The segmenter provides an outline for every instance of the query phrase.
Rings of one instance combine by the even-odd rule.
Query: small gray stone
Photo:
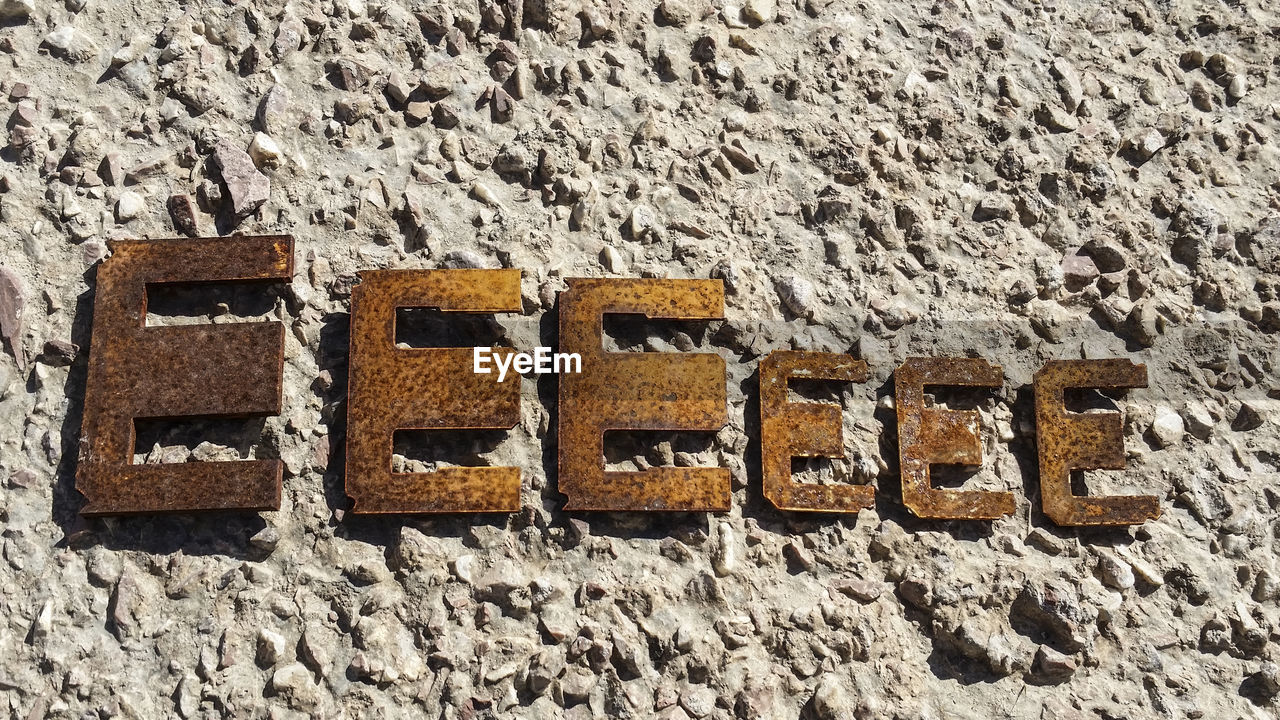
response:
[[[60,25],[46,35],[43,42],[52,52],[55,56],[60,57],[72,63],[82,63],[91,59],[97,52],[96,46],[87,34],[70,25]]]
[[[21,339],[23,327],[23,314],[26,303],[26,286],[20,276],[8,267],[0,266],[0,336],[17,362],[19,368],[25,367],[25,356],[22,349]]]
[[[1102,552],[1099,558],[1099,569],[1101,578],[1106,585],[1119,590],[1123,590],[1133,587],[1135,583],[1135,576],[1130,565],[1109,552]]]
[[[757,172],[759,169],[759,164],[745,151],[731,144],[726,144],[721,146],[721,153],[740,171],[748,174]]]
[[[285,130],[284,123],[284,115],[287,109],[289,94],[285,87],[277,84],[272,86],[263,97],[257,111],[257,118],[258,124],[262,131],[271,134],[278,134]]]
[[[336,640],[332,632],[314,627],[309,627],[303,632],[299,646],[301,659],[317,672],[322,674],[328,671],[332,658],[331,648]]]
[[[408,83],[403,76],[398,70],[392,70],[388,75],[385,86],[385,92],[394,102],[402,104],[406,102],[410,94],[411,90]]]
[[[433,107],[431,103],[423,101],[408,102],[405,108],[405,116],[411,125],[417,125],[427,122],[432,116]]]
[[[271,686],[273,690],[288,698],[293,704],[304,706],[314,703],[316,686],[311,672],[302,663],[294,662],[279,667],[272,675]]]
[[[103,158],[99,165],[98,172],[99,176],[106,185],[115,186],[122,184],[124,180],[124,173],[120,155],[117,153],[107,153]]]
[[[514,100],[509,93],[501,87],[495,87],[492,94],[491,109],[491,116],[494,122],[504,123],[512,119],[514,112]]]
[[[670,25],[678,27],[684,27],[692,20],[693,14],[686,0],[662,0],[657,9],[659,17],[665,22]]]
[[[279,146],[270,136],[262,132],[257,132],[254,136],[249,147],[248,152],[256,166],[260,168],[276,167],[280,164],[281,152]]]
[[[742,18],[751,25],[756,26],[773,22],[777,17],[778,11],[777,0],[746,0],[741,11]]]
[[[85,266],[91,266],[99,262],[107,257],[109,250],[105,242],[99,239],[95,238],[86,241],[81,245],[82,259]]]
[[[776,290],[781,300],[791,312],[800,317],[809,318],[815,314],[818,306],[815,289],[812,283],[806,279],[797,275],[788,275],[780,280],[776,286]]]
[[[1099,277],[1100,273],[1093,259],[1086,255],[1073,254],[1064,256],[1061,264],[1064,280],[1069,289],[1078,290],[1089,284]]]
[[[52,627],[52,621],[53,605],[51,600],[45,600],[29,630],[29,637],[32,643],[42,643],[49,637]]]
[[[1188,403],[1183,411],[1182,416],[1186,430],[1195,437],[1202,440],[1207,440],[1211,434],[1216,421],[1204,404],[1197,401]]]
[[[638,240],[642,238],[653,231],[656,224],[656,219],[653,210],[645,205],[636,205],[632,210],[628,217],[627,229],[631,238]]]
[[[1043,103],[1035,109],[1034,117],[1037,122],[1052,131],[1060,133],[1073,132],[1079,128],[1079,121],[1076,116],[1055,105]]]
[[[461,249],[449,251],[444,256],[440,264],[441,269],[481,269],[489,267],[489,263],[481,256],[476,253],[469,250]]]
[[[160,176],[169,170],[169,165],[166,157],[159,156],[146,159],[136,164],[125,173],[125,183],[139,183],[149,178]]]
[[[442,102],[437,102],[432,109],[432,124],[438,128],[446,130],[454,128],[458,126],[459,120],[457,112],[450,104]]]
[[[1233,76],[1238,73],[1239,63],[1233,58],[1223,53],[1214,53],[1209,57],[1205,63],[1205,68],[1211,77],[1218,78],[1223,78]]]
[[[425,569],[437,565],[443,569],[443,551],[435,540],[427,536],[417,529],[406,526],[401,528],[398,540],[395,547],[395,557],[400,569],[409,572]]]
[[[1137,343],[1144,347],[1150,347],[1154,345],[1160,334],[1160,319],[1153,303],[1148,300],[1144,300],[1135,305],[1125,321],[1124,328]]]
[[[1280,669],[1275,662],[1267,661],[1262,663],[1260,669],[1253,677],[1255,680],[1258,690],[1266,697],[1274,697],[1280,694]]]
[[[705,718],[714,711],[717,694],[714,690],[703,686],[693,686],[685,690],[680,694],[679,701],[680,706],[694,718]]]
[[[612,273],[620,273],[624,271],[626,267],[625,261],[622,256],[616,249],[611,246],[605,246],[600,253],[600,261],[602,266],[608,271]]]
[[[1138,132],[1125,141],[1124,146],[1130,157],[1139,162],[1145,162],[1149,160],[1165,146],[1165,138],[1158,129],[1149,127]]]
[[[830,587],[833,591],[838,592],[853,598],[863,603],[873,602],[880,597],[882,590],[881,585],[859,578],[854,577],[838,579],[832,582]]]
[[[269,198],[270,190],[270,180],[257,169],[248,153],[227,141],[222,141],[214,152],[214,161],[219,167],[232,204],[232,210],[236,217],[243,218],[251,214]]]
[[[1150,427],[1152,436],[1162,448],[1178,444],[1182,441],[1185,433],[1183,417],[1166,405],[1158,405],[1155,410],[1155,416]]]
[[[722,280],[725,288],[725,292],[729,294],[735,294],[741,286],[741,274],[736,264],[729,260],[722,260],[710,271],[710,278]]]
[[[1247,431],[1254,430],[1262,426],[1265,421],[1263,406],[1255,401],[1247,400],[1242,402],[1232,422],[1232,429],[1238,431]]]
[[[272,666],[278,663],[285,657],[286,647],[286,640],[282,635],[267,628],[261,628],[257,637],[257,662],[263,666]]]
[[[267,554],[273,552],[278,545],[280,540],[279,532],[273,527],[269,525],[253,535],[249,541],[251,546],[260,552]]]
[[[124,223],[129,221],[141,214],[145,207],[144,201],[140,195],[132,191],[124,191],[120,196],[117,202],[116,209],[116,217],[117,221]]]
[[[192,674],[188,673],[183,675],[172,696],[179,716],[185,719],[194,718],[199,708],[200,700],[200,681]]]
[[[849,702],[848,695],[837,675],[829,672],[825,674],[819,679],[812,698],[812,706],[815,717],[821,720],[851,720],[854,716],[852,704]]]
[[[195,204],[189,194],[173,194],[167,201],[167,208],[176,231],[189,237],[199,237],[199,231]]]
[[[560,679],[560,688],[566,700],[573,702],[585,701],[599,681],[599,677],[584,667],[576,665],[567,668],[564,674]]]
[[[22,19],[24,22],[35,10],[34,0],[0,0],[0,19],[9,20]]]
[[[91,583],[100,587],[110,587],[119,580],[123,567],[120,557],[117,553],[96,546],[89,553],[85,560],[86,572]]]
[[[1067,59],[1060,57],[1054,60],[1050,69],[1057,82],[1058,90],[1064,106],[1067,112],[1074,114],[1082,101],[1084,96],[1081,81],[1078,73]]]
[[[1267,569],[1262,569],[1257,574],[1252,594],[1253,599],[1259,602],[1269,602],[1280,598],[1280,578]]]
[[[1238,100],[1246,96],[1248,92],[1248,84],[1244,77],[1240,75],[1236,75],[1228,82],[1226,90],[1228,97],[1234,100]]]
[[[1041,645],[1037,653],[1035,661],[1035,670],[1041,677],[1053,681],[1062,681],[1072,676],[1078,667],[1074,659],[1046,645]]]
[[[45,341],[43,349],[38,360],[48,366],[65,367],[73,364],[79,352],[79,347],[72,343],[58,339]]]
[[[1001,194],[992,194],[982,198],[977,205],[973,215],[974,219],[979,221],[1000,220],[1007,220],[1013,217],[1015,210],[1012,200],[1008,196]]]

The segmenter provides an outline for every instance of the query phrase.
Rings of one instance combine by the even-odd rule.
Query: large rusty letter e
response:
[[[146,327],[148,288],[164,284],[286,281],[293,276],[293,239],[286,236],[121,241],[109,243],[113,254],[99,269],[76,487],[88,499],[83,515],[107,515],[182,511],[279,509],[282,469],[280,460],[265,460],[144,465],[132,464],[137,419],[243,418],[275,415],[281,412],[285,326],[277,322]]]
[[[394,432],[411,429],[510,429],[520,421],[520,377],[516,375],[499,382],[497,373],[479,374],[473,371],[473,348],[402,348],[395,346],[397,308],[438,308],[445,313],[504,313],[521,311],[520,270],[458,269],[450,270],[382,270],[362,272],[352,295],[346,474],[346,491],[354,502],[354,513],[515,512],[520,506],[520,470],[515,467],[445,467],[432,472],[392,472]]]
[[[560,350],[581,355],[583,373],[561,375],[559,394],[559,490],[569,498],[565,510],[726,511],[730,504],[730,472],[725,468],[657,467],[644,471],[617,472],[604,470],[604,433],[610,430],[679,430],[718,431],[727,421],[725,360],[713,353],[603,352],[603,315],[610,313],[642,314],[650,318],[689,319],[721,319],[725,310],[721,281],[660,279],[568,279],[568,289],[560,295]]]

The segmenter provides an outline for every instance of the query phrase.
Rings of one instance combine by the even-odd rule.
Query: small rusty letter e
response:
[[[819,403],[793,403],[788,401],[788,382],[790,378],[855,382],[866,382],[868,375],[867,363],[844,354],[782,350],[772,352],[761,361],[759,371],[763,487],[765,496],[781,510],[855,513],[874,506],[874,488],[869,485],[819,485],[794,482],[791,475],[792,456],[844,458],[840,407]]]
[[[1034,377],[1037,437],[1043,510],[1056,524],[1063,526],[1139,524],[1160,516],[1158,497],[1148,495],[1083,497],[1072,494],[1070,475],[1071,470],[1122,469],[1125,463],[1122,426],[1119,413],[1068,413],[1064,404],[1064,390],[1071,388],[1124,388],[1147,387],[1147,366],[1124,359],[1049,361]]]
[[[976,358],[909,358],[895,371],[895,399],[898,420],[900,461],[904,504],[920,518],[955,519],[995,519],[1015,512],[1013,493],[1003,492],[938,489],[932,487],[929,465],[934,464],[982,465],[982,456],[979,417],[977,412],[924,407],[924,388],[930,386],[1000,387],[1003,381],[1001,368]]]

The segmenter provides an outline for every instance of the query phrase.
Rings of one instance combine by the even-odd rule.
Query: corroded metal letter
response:
[[[513,373],[500,383],[496,373],[474,373],[472,348],[396,348],[396,309],[410,307],[433,307],[445,312],[497,313],[521,311],[520,270],[453,270],[392,270],[364,271],[352,293],[348,399],[346,490],[354,502],[354,513],[516,512],[520,505],[520,475],[517,467],[448,467],[428,473],[392,473],[393,435],[399,429],[510,429],[520,421],[520,376]]]
[[[603,466],[603,437],[607,430],[685,430],[718,431],[727,421],[725,360],[714,354],[604,353],[602,346],[604,313],[639,313],[651,318],[688,319],[723,319],[723,284],[717,280],[612,279],[568,279],[568,289],[560,295],[560,351],[581,354],[582,373],[561,375],[559,394],[559,490],[569,498],[565,510],[726,511],[730,504],[730,472],[724,468],[661,467],[639,472],[605,472]]]
[[[88,499],[83,515],[105,515],[179,511],[279,509],[282,466],[280,460],[265,460],[146,465],[133,465],[136,419],[242,418],[275,415],[281,412],[284,345],[284,325],[277,322],[146,327],[148,288],[161,284],[286,281],[293,275],[293,239],[287,236],[114,241],[108,244],[114,254],[99,267],[76,488]]]
[[[853,512],[874,506],[874,488],[868,485],[821,485],[792,482],[790,459],[794,456],[844,458],[841,412],[838,407],[819,403],[788,403],[788,378],[865,382],[868,376],[867,363],[842,354],[796,351],[774,351],[761,361],[759,369],[762,458],[764,495],[778,508],[784,510],[838,512]]]
[[[895,372],[895,399],[898,421],[900,466],[904,504],[919,517],[945,519],[993,519],[1012,513],[1015,508],[1014,496],[1010,492],[968,491],[932,488],[930,476],[930,464],[982,465],[982,455],[979,418],[977,411],[959,411],[925,407],[923,395],[926,386],[956,386],[1001,387],[1002,369],[981,359],[961,358],[917,358],[908,358]]]
[[[1043,510],[1055,523],[1062,526],[1139,524],[1160,516],[1158,497],[1148,495],[1084,497],[1072,494],[1070,476],[1071,470],[1122,469],[1125,463],[1122,424],[1118,413],[1070,413],[1065,408],[1064,391],[1069,388],[1121,388],[1148,387],[1146,366],[1123,359],[1050,361],[1036,373],[1034,379],[1037,437]]]

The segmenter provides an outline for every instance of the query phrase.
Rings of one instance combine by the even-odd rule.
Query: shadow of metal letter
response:
[[[859,509],[874,507],[874,488],[869,485],[821,485],[793,482],[791,472],[791,459],[795,456],[845,458],[840,407],[820,403],[794,403],[788,401],[788,379],[793,378],[855,382],[866,382],[868,375],[867,363],[844,354],[798,351],[773,351],[761,361],[759,369],[763,489],[766,497],[780,510],[856,513]]]
[[[559,377],[559,490],[569,498],[565,510],[652,511],[728,511],[730,503],[730,472],[725,468],[659,467],[637,472],[605,472],[603,462],[604,432],[611,430],[680,430],[717,431],[727,423],[726,370],[724,359],[713,353],[604,352],[602,342],[605,313],[628,313],[668,319],[723,319],[723,282],[715,280],[619,279],[568,279],[568,289],[559,296],[560,351],[581,354],[583,372]]]
[[[1120,413],[1071,413],[1065,409],[1064,393],[1067,388],[1125,388],[1148,387],[1146,366],[1122,358],[1088,360],[1050,361],[1035,374],[1034,385],[1041,493],[1044,513],[1059,526],[1114,525],[1139,524],[1160,516],[1158,497],[1148,495],[1083,497],[1072,494],[1070,474],[1072,470],[1123,469],[1125,461]]]
[[[908,358],[895,372],[895,399],[898,421],[900,463],[904,504],[918,517],[941,519],[993,519],[1013,513],[1016,505],[1011,492],[969,491],[932,488],[930,464],[982,465],[982,449],[979,416],[975,410],[960,411],[924,406],[924,388],[930,386],[1000,387],[1003,382],[1001,367],[976,358],[916,358]]]
[[[454,429],[510,429],[520,421],[520,376],[514,372],[501,383],[496,373],[474,373],[472,348],[396,348],[396,312],[398,308],[437,308],[446,313],[521,312],[520,270],[459,269],[455,270],[364,270],[352,291],[345,480],[346,492],[354,500],[354,514],[401,513],[512,512],[520,507],[520,473],[517,467],[449,467],[426,473],[397,473],[392,471],[394,434],[397,430]]]
[[[77,488],[87,499],[84,516],[215,510],[273,510],[280,506],[282,462],[265,460],[145,465],[133,464],[137,419],[250,418],[281,413],[285,325],[275,322],[146,327],[148,288],[164,284],[288,281],[293,275],[293,238],[286,236],[113,241],[109,245],[113,255],[99,267],[77,474]]]

